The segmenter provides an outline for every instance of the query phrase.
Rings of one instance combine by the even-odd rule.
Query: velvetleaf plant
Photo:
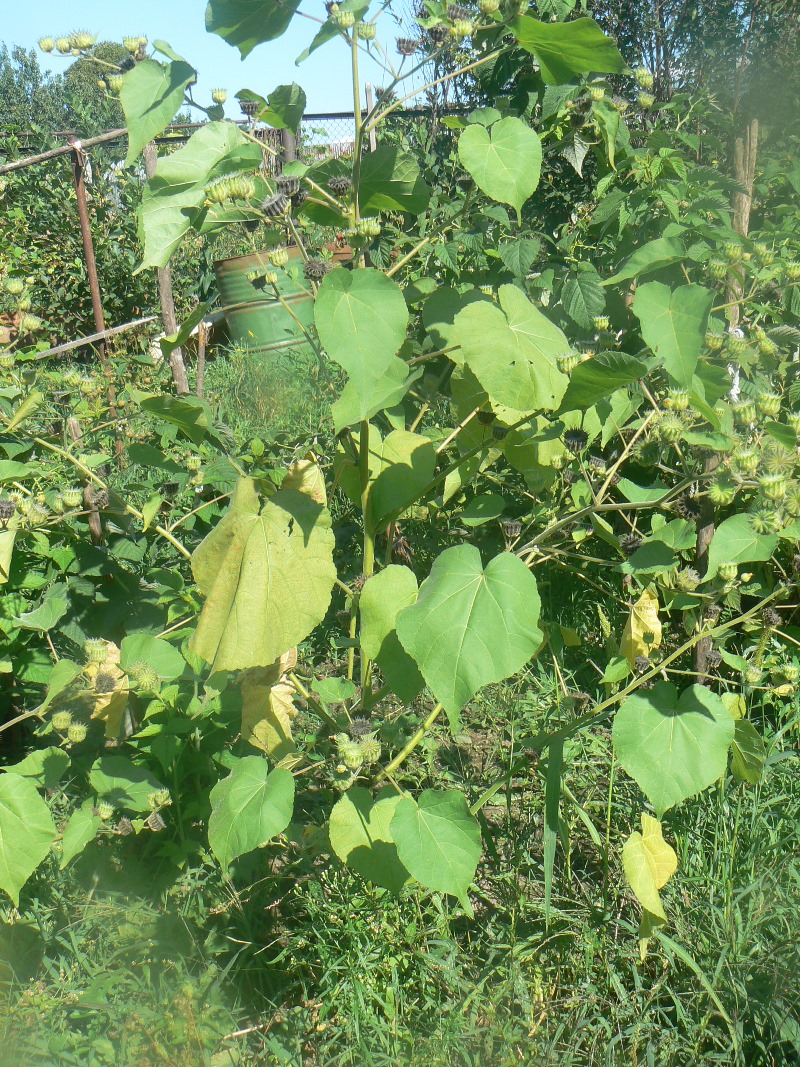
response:
[[[798,268],[788,240],[777,251],[736,231],[720,204],[696,221],[690,170],[680,154],[635,144],[607,85],[628,71],[616,47],[590,18],[545,23],[506,3],[466,12],[429,1],[419,39],[398,41],[396,61],[381,38],[387,11],[349,0],[332,7],[304,55],[322,46],[350,48],[356,137],[351,159],[288,164],[277,179],[262,164],[271,149],[252,132],[224,118],[224,99],[204,108],[210,121],[160,164],[144,191],[140,217],[145,269],[165,265],[186,236],[238,225],[264,234],[262,283],[283,303],[276,272],[292,269],[316,300],[308,344],[340,366],[347,380],[331,409],[338,451],[325,471],[312,457],[238,479],[225,514],[191,554],[192,637],[178,649],[166,636],[132,633],[120,643],[88,643],[83,665],[62,657],[48,677],[46,698],[34,711],[56,740],[31,770],[12,766],[0,779],[2,839],[26,827],[26,849],[4,852],[0,884],[13,898],[56,840],[66,864],[121,810],[135,832],[171,807],[172,797],[151,766],[172,766],[146,739],[179,733],[182,676],[195,679],[191,718],[235,693],[241,704],[240,736],[260,754],[242,755],[232,731],[221,765],[230,771],[211,787],[208,845],[223,868],[284,834],[293,822],[295,790],[321,779],[341,794],[327,815],[330,846],[343,863],[393,892],[410,882],[466,900],[482,852],[478,812],[515,775],[528,772],[531,753],[549,751],[545,787],[556,820],[568,737],[613,718],[614,753],[652,806],[623,848],[622,866],[643,908],[642,939],[666,918],[659,893],[676,867],[659,821],[667,810],[701,792],[727,772],[750,784],[761,776],[765,750],[743,704],[718,691],[722,664],[748,692],[762,683],[765,652],[781,626],[780,603],[798,537],[797,416],[789,347],[796,342]],[[624,624],[615,640],[606,615],[605,695],[555,729],[528,739],[508,775],[477,797],[452,788],[417,791],[403,778],[410,759],[440,718],[456,733],[465,707],[487,686],[514,677],[541,654],[569,658],[570,648],[555,619],[541,617],[540,588],[600,553],[623,581]],[[402,106],[404,87],[430,57],[469,39],[470,62],[449,73],[507,71],[497,107],[478,109],[458,124],[457,167],[470,200],[496,222],[497,253],[474,283],[442,249],[459,241],[460,216],[434,227],[442,203],[406,147],[384,144],[367,153],[368,135]],[[127,116],[130,164],[191,96],[194,70],[161,41],[150,56],[137,37],[134,65],[114,82]],[[559,274],[530,271],[543,243],[523,222],[556,147],[579,173],[588,151],[599,174],[597,210],[564,234],[552,252]],[[297,4],[210,0],[205,25],[245,55],[286,33]],[[399,528],[412,516],[433,526],[454,519],[477,531],[500,519],[502,537],[444,548],[421,575],[399,548]],[[621,238],[609,255],[585,255],[592,233],[672,196],[686,183],[669,230],[630,248]],[[299,669],[300,651],[336,609],[345,611],[346,677],[327,678]],[[37,788],[71,761],[84,772],[93,798],[59,834]],[[296,130],[306,99],[296,84],[264,97],[245,89],[237,96],[250,120]],[[348,496],[361,521],[357,574],[337,574],[329,493]],[[138,393],[137,403],[199,443],[209,425],[207,411],[190,400]],[[354,251],[350,269],[308,253],[304,222],[340,228]],[[388,84],[370,113],[361,112],[359,62],[366,51],[384,66]],[[123,750],[88,761],[68,732],[84,723],[102,723],[107,740]],[[386,752],[384,726],[403,708],[423,709],[406,742]],[[292,734],[299,703],[329,740],[306,744]],[[529,93],[514,97],[516,78],[533,74],[542,109],[534,129]],[[153,535],[188,556],[172,529],[129,511]],[[8,432],[24,430],[30,399],[20,387],[20,403],[4,420]],[[132,719],[130,692],[154,694],[143,723]],[[26,517],[14,514],[4,530],[7,561]],[[687,687],[676,686],[698,648],[710,650]],[[387,232],[399,254],[377,269]],[[93,469],[67,451],[63,458],[91,481]],[[282,252],[289,242],[301,250],[302,272]],[[553,850],[543,872],[547,902],[553,877]],[[477,495],[489,480],[506,492]],[[580,150],[570,112],[580,112]],[[453,418],[435,419],[445,402]]]

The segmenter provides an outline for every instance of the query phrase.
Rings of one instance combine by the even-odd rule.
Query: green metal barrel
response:
[[[277,288],[283,302],[276,299],[271,285],[259,290],[248,280],[247,273],[255,268],[269,267],[268,259],[254,254],[235,257],[215,262],[214,267],[217,285],[231,340],[255,351],[272,351],[307,343],[297,320],[305,327],[313,325],[313,297],[292,279],[291,272],[300,270],[303,260],[298,248],[290,248],[288,268],[277,270],[278,279]]]

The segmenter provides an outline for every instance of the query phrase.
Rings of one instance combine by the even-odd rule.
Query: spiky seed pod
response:
[[[338,751],[339,757],[347,769],[351,771],[356,771],[360,769],[364,762],[361,744],[356,741],[349,740],[338,747]]]
[[[737,564],[730,562],[719,564],[717,573],[720,579],[724,582],[728,583],[732,582],[737,578],[738,572],[738,568]]]
[[[108,644],[103,638],[92,638],[87,641],[84,646],[84,653],[88,664],[100,664],[105,663],[108,658]]]
[[[628,557],[632,556],[642,545],[642,538],[634,533],[630,533],[623,535],[620,539],[620,547]]]
[[[588,457],[588,463],[589,467],[596,471],[604,472],[606,469],[606,463],[603,457],[593,454]]]
[[[753,251],[761,266],[771,266],[775,259],[775,251],[762,242],[756,242],[753,246]]]
[[[788,281],[793,282],[800,280],[800,262],[794,261],[787,261],[785,265],[785,273]]]
[[[710,669],[715,670],[722,664],[722,655],[718,649],[713,648],[709,650],[707,657],[707,664]]]
[[[783,527],[784,523],[780,512],[767,508],[760,508],[751,514],[751,523],[756,533],[763,534],[779,533]]]
[[[116,691],[117,687],[117,679],[114,674],[107,670],[100,670],[95,677],[94,684],[95,691],[99,694],[106,695]]]
[[[769,338],[764,338],[758,342],[758,350],[761,355],[770,358],[776,356],[779,350],[777,345]]]
[[[132,55],[136,53],[139,49],[139,37],[124,37],[122,41],[124,48]]]
[[[300,185],[300,180],[297,176],[281,174],[276,179],[276,188],[278,192],[286,197],[292,197],[299,191]]]
[[[104,510],[109,506],[110,500],[108,492],[103,489],[91,489],[91,498],[93,506],[98,510]]]
[[[785,500],[785,507],[789,514],[795,518],[800,516],[800,486],[793,484],[790,487]]]
[[[71,42],[73,47],[83,51],[88,50],[95,42],[96,36],[91,34],[86,31],[77,31],[71,35]]]
[[[230,197],[235,200],[249,200],[254,198],[256,194],[255,182],[250,177],[243,175],[239,175],[229,179]]]
[[[291,202],[298,208],[309,196],[308,190],[301,187],[297,191],[291,195]]]
[[[786,412],[786,419],[789,426],[793,429],[796,434],[800,434],[800,412]]]
[[[268,258],[271,265],[276,268],[285,268],[288,264],[289,259],[288,250],[285,248],[277,248],[279,249],[274,249],[268,253]]]
[[[437,47],[442,45],[449,39],[450,33],[449,27],[443,24],[438,24],[433,26],[428,30],[428,34],[431,40]]]
[[[52,53],[55,47],[55,40],[51,37],[43,37],[38,43],[41,50],[47,53]]]
[[[747,357],[750,351],[750,344],[743,338],[729,335],[726,341],[724,352],[727,358],[732,360],[738,362]]]
[[[169,789],[163,788],[162,789],[156,790],[154,796],[156,807],[161,808],[172,805],[172,797]]]
[[[507,427],[496,424],[492,428],[492,438],[496,441],[502,441],[507,437],[509,430]]]
[[[77,368],[73,367],[65,372],[63,376],[63,384],[70,389],[74,389],[78,387],[81,380],[81,376],[80,372]]]
[[[585,431],[576,428],[565,431],[562,438],[564,445],[573,455],[577,455],[585,449],[588,443],[588,435]]]
[[[780,394],[774,393],[762,393],[757,399],[757,406],[759,411],[764,415],[768,417],[773,418],[779,414],[781,406],[781,398]]]
[[[759,478],[759,488],[766,499],[772,502],[777,502],[783,500],[787,494],[788,486],[788,480],[784,474],[776,473],[771,474],[767,474]]]
[[[24,291],[25,286],[23,280],[18,278],[7,278],[4,284],[4,287],[7,293],[12,296],[20,296]]]
[[[744,679],[747,684],[753,686],[758,685],[761,681],[763,677],[763,673],[762,670],[755,666],[749,666],[745,672]]]
[[[604,332],[608,330],[610,326],[610,318],[606,315],[593,316],[592,322],[594,329],[601,332]]]
[[[642,674],[649,670],[651,666],[651,663],[648,657],[644,656],[636,656],[634,663],[634,668],[637,673]]]
[[[721,474],[709,485],[708,494],[709,500],[716,506],[727,506],[734,500],[737,489],[736,483],[727,474]]]
[[[637,105],[643,110],[649,110],[655,105],[655,98],[653,94],[648,92],[640,92],[637,96]]]
[[[86,739],[88,732],[87,724],[81,723],[73,723],[69,728],[67,732],[67,739],[70,744],[81,744]]]
[[[754,474],[758,469],[760,461],[760,457],[757,450],[749,446],[747,447],[741,447],[736,450],[733,457],[736,466],[745,474]]]
[[[72,714],[68,711],[59,711],[54,713],[51,719],[51,723],[54,729],[60,733],[66,733],[72,723]]]
[[[705,336],[705,346],[711,351],[720,351],[724,348],[725,339],[724,334],[720,334],[709,332],[707,332]]]
[[[489,16],[494,14],[500,9],[500,0],[478,0],[478,8],[482,15]]]
[[[43,525],[47,522],[51,514],[49,509],[37,503],[33,503],[28,509],[26,517],[27,522],[31,527],[35,527]]]
[[[114,809],[113,805],[106,801],[99,801],[94,811],[103,821],[108,821],[113,817],[115,809]]]
[[[41,329],[43,325],[42,321],[38,316],[28,313],[22,313],[19,318],[18,329],[20,334],[31,334]]]
[[[265,285],[276,285],[278,281],[278,274],[273,270],[265,270],[263,274],[263,281]]]
[[[570,374],[581,361],[580,355],[576,353],[570,353],[557,357],[558,369],[565,374]]]
[[[482,410],[477,413],[477,421],[483,425],[489,425],[494,422],[497,416],[492,410]]]
[[[245,116],[252,119],[258,113],[260,106],[259,101],[247,100],[240,100],[240,109]]]
[[[149,663],[142,661],[137,661],[130,668],[127,673],[132,678],[135,683],[137,688],[144,692],[153,693],[158,693],[160,689],[160,679],[158,673]]]
[[[593,102],[599,102],[603,100],[605,96],[605,89],[601,86],[589,86],[588,93],[589,99]]]
[[[365,764],[370,765],[377,763],[381,757],[381,746],[379,741],[374,738],[368,738],[363,741],[361,745],[361,753]]]
[[[418,48],[420,43],[419,39],[413,38],[397,38],[396,43],[396,47],[399,54],[406,57],[414,55]]]
[[[780,626],[781,620],[779,612],[772,607],[767,606],[762,612],[762,621],[765,628],[773,629]]]
[[[352,182],[350,178],[343,176],[339,177],[332,177],[328,182],[329,189],[337,196],[342,196],[349,192],[352,186]]]
[[[795,664],[787,663],[781,668],[781,672],[786,681],[793,684],[800,680],[800,668]]]
[[[658,424],[657,429],[659,438],[666,443],[674,443],[680,440],[686,428],[684,421],[678,414],[668,412],[663,415]]]
[[[776,442],[764,450],[764,464],[768,473],[787,475],[791,474],[797,462],[797,455],[795,451],[783,448]]]
[[[700,507],[697,501],[690,497],[683,495],[675,501],[674,508],[677,515],[687,521],[696,521],[700,514]]]
[[[732,404],[734,419],[738,425],[747,426],[754,422],[757,414],[755,402],[748,400],[744,400]]]
[[[219,88],[211,90],[211,98],[214,104],[223,105],[226,103],[228,94],[226,89]]]
[[[366,22],[357,22],[355,28],[357,37],[362,40],[367,41],[375,40],[377,29],[374,23]]]
[[[615,94],[612,98],[612,105],[616,111],[622,114],[626,113],[630,108],[630,101],[619,95]]]
[[[14,355],[9,352],[2,352],[0,355],[0,369],[7,370],[13,369],[16,361]]]
[[[678,571],[675,577],[675,586],[680,590],[686,592],[691,592],[695,590],[700,583],[701,578],[698,572],[694,568],[687,567]]]
[[[744,253],[741,244],[734,242],[728,242],[723,247],[723,253],[730,264],[731,263],[737,263],[741,262]]]
[[[352,28],[355,24],[356,20],[354,12],[339,10],[332,13],[330,17],[333,22],[339,29],[344,30]]]
[[[351,720],[349,727],[350,737],[357,740],[362,739],[373,732],[373,724],[370,718],[363,716],[357,716]],[[346,738],[347,735],[340,735]]]
[[[665,403],[665,407],[676,412],[682,412],[688,409],[690,399],[688,390],[671,390],[668,394]]]
[[[55,43],[55,47],[58,52],[63,55],[68,55],[72,50],[72,45],[69,38],[58,38]]]
[[[508,543],[515,541],[521,535],[522,529],[522,524],[520,520],[512,520],[503,520],[500,524],[504,538]]]
[[[51,500],[51,509],[54,514],[63,514],[66,509],[65,503],[63,499],[63,495],[59,493],[54,496]]]
[[[329,262],[317,259],[308,259],[304,266],[304,275],[308,280],[319,281],[328,273],[332,266]]]
[[[195,455],[186,456],[185,463],[186,469],[192,472],[198,471],[202,466],[202,460],[200,456]]]
[[[637,85],[642,89],[649,91],[653,89],[654,83],[654,76],[651,71],[644,67],[638,67],[634,72],[634,77]]]
[[[706,264],[708,272],[713,279],[720,280],[725,279],[728,272],[728,264],[724,261],[717,258],[710,258]]]
[[[219,204],[223,203],[230,198],[230,192],[231,186],[229,178],[219,178],[209,184],[205,188],[204,192],[206,200],[212,204]]]
[[[0,499],[0,521],[4,524],[8,522],[15,514],[17,509],[17,505],[15,501],[10,499]]]
[[[463,20],[459,20],[453,23],[451,29],[451,34],[458,39],[464,38],[470,36],[474,30],[474,23],[468,19]]]
[[[271,217],[280,217],[285,214],[289,206],[289,201],[283,193],[279,192],[262,201],[261,206],[262,212]]]
[[[458,4],[450,4],[447,9],[447,18],[452,22],[470,19],[472,14],[471,10],[466,6]]]

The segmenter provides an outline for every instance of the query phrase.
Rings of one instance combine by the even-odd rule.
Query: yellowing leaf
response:
[[[323,506],[327,506],[327,498],[324,477],[313,453],[309,452],[303,460],[295,460],[291,465],[282,483],[281,489],[293,489],[310,497],[314,502]]]
[[[286,674],[296,665],[297,659],[296,649],[292,649],[269,667],[251,669],[243,673],[241,680],[242,706],[242,737],[255,747],[263,751],[277,762],[295,751],[291,730],[292,721],[297,713],[293,703],[294,687],[286,678]]]
[[[663,839],[660,821],[646,814],[641,814],[642,832],[633,832],[623,846],[622,854],[625,876],[636,897],[650,916],[665,923],[666,919],[659,892],[677,868],[677,854]]]
[[[629,618],[624,629],[620,647],[620,655],[624,656],[633,668],[637,657],[649,657],[652,651],[660,646],[662,637],[662,629],[658,614],[659,603],[657,595],[650,589],[645,589],[631,610]]]

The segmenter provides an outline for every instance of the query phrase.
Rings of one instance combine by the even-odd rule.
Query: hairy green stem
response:
[[[444,709],[441,704],[437,703],[422,725],[400,752],[375,778],[375,785],[391,776],[414,751],[435,723]]]

